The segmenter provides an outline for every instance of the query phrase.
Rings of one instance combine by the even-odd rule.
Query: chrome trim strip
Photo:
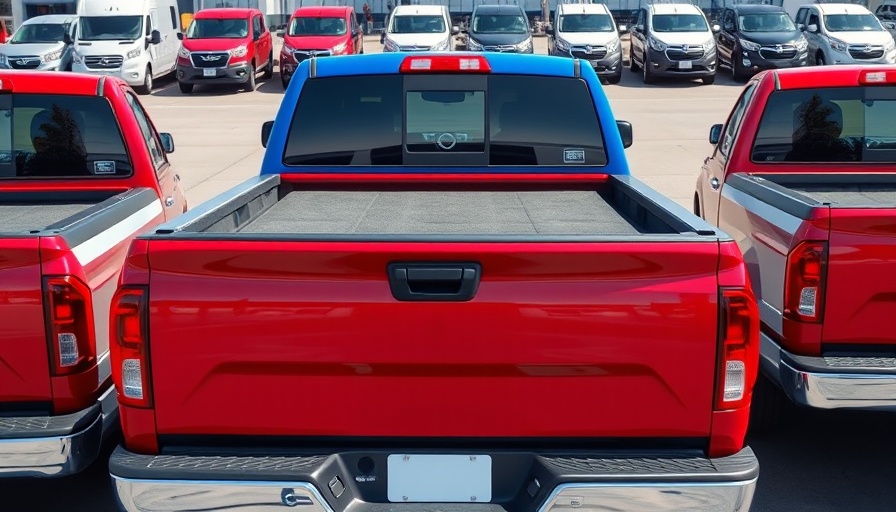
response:
[[[232,511],[243,510],[256,512],[279,511],[286,507],[297,507],[306,512],[334,512],[314,486],[306,482],[245,481],[164,480],[136,480],[112,476],[119,506],[127,512],[163,512],[192,510],[213,511]]]
[[[563,484],[556,487],[543,504],[539,507],[538,512],[548,512],[566,510],[573,508],[585,511],[622,510],[629,512],[666,512],[677,511],[700,512],[746,512],[750,510],[756,486],[757,477],[750,480],[739,482],[663,484],[634,483],[578,484]]]

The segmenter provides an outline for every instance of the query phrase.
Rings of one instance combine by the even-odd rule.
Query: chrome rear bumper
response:
[[[866,357],[810,357],[791,354],[763,333],[761,339],[762,370],[778,384],[789,398],[797,404],[810,407],[824,409],[896,410],[896,358]]]

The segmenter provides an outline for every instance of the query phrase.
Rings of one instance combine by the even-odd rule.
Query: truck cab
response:
[[[182,93],[191,93],[195,85],[216,84],[243,84],[248,91],[255,91],[257,74],[261,71],[263,79],[270,79],[273,75],[274,64],[273,41],[271,33],[266,25],[263,14],[259,9],[236,8],[215,8],[201,10],[194,16],[186,32],[176,34],[182,42],[178,52],[177,73],[178,84]]]
[[[125,81],[141,94],[151,94],[154,79],[167,75],[175,71],[178,48],[179,12],[176,0],[111,0],[99,2],[82,1],[79,10],[78,28],[75,36],[72,71],[80,73],[117,76]]]
[[[624,26],[618,28],[610,10],[605,4],[578,4],[562,3],[557,5],[552,27],[548,29],[548,54],[556,56],[577,58],[588,62],[602,78],[612,85],[620,82],[622,71],[622,43],[619,33],[627,31]]]

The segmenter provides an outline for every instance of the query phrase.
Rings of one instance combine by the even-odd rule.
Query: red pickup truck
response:
[[[630,176],[624,149],[631,144],[631,124],[615,119],[592,66],[550,56],[391,53],[310,60],[300,64],[274,122],[261,129],[266,151],[260,175],[133,241],[113,304],[111,327],[113,374],[118,391],[125,439],[109,460],[120,504],[128,511],[264,509],[300,505],[310,510],[428,510],[435,501],[444,510],[549,511],[571,507],[639,511],[748,511],[758,473],[758,461],[745,442],[752,385],[758,368],[758,312],[735,241]],[[532,104],[545,105],[545,114],[531,116]]]
[[[182,213],[187,208],[178,179],[165,156],[174,149],[170,134],[158,134],[132,90],[119,78],[53,74],[22,71],[0,72],[0,477],[56,476],[79,472],[97,457],[103,436],[118,423],[116,395],[111,378],[108,330],[110,304],[129,243],[134,236]]]
[[[896,409],[896,224],[896,70],[886,66],[835,66],[829,67],[771,71],[759,74],[746,85],[726,124],[712,126],[709,141],[717,146],[706,160],[697,184],[695,210],[737,240],[746,261],[761,313],[761,368],[767,379],[760,379],[754,400],[753,425],[758,428],[774,427],[787,403],[779,388],[796,404],[817,408]]]

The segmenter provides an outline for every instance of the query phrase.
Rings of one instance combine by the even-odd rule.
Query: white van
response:
[[[440,5],[398,5],[392,12],[387,22],[384,40],[383,52],[412,51],[451,51],[455,49],[454,40],[454,35],[459,33],[459,28],[452,26],[448,8]]]
[[[100,1],[82,0],[78,10],[79,17],[74,46],[72,71],[81,73],[115,75],[123,79],[141,94],[149,94],[153,86],[153,79],[173,72],[176,67],[176,58],[180,43],[177,37],[179,31],[180,17],[177,0],[106,0]]]
[[[607,4],[586,4],[562,3],[557,5],[552,27],[547,30],[548,38],[548,55],[582,59],[591,64],[600,78],[605,79],[611,84],[620,83],[622,71],[622,45],[619,33],[625,26],[618,28]]]

